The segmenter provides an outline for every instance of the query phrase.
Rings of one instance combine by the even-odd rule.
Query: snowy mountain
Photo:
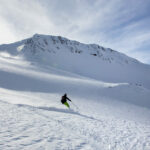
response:
[[[0,149],[36,149],[40,150],[49,149],[69,149],[97,150],[101,149],[105,150],[128,149],[142,149],[146,150],[150,149],[150,140],[149,142],[150,133],[150,66],[116,51],[94,44],[85,44],[58,36],[40,35],[36,33],[33,37],[14,43],[0,45],[0,129]],[[60,103],[61,96],[66,92],[72,100],[70,111]]]
[[[72,41],[62,37],[58,36],[51,36],[35,34],[33,37],[13,44],[5,45],[0,45],[0,51],[3,51],[15,56],[22,56],[28,61],[32,62],[36,62],[39,64],[48,65],[53,67],[59,69],[74,73],[79,75],[84,76],[103,81],[110,82],[124,82],[131,83],[143,86],[150,89],[150,82],[149,78],[150,72],[150,65],[143,64],[136,60],[123,54],[113,50],[109,48],[105,48],[101,46],[94,44],[83,44],[76,41]]]

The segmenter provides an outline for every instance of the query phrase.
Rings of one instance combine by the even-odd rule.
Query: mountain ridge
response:
[[[134,84],[138,85],[142,85],[147,88],[150,88],[150,81],[148,80],[150,73],[150,65],[147,65],[140,62],[139,61],[124,54],[113,50],[109,48],[105,48],[96,44],[84,44],[77,41],[73,41],[63,37],[59,36],[43,35],[39,34],[35,34],[33,37],[17,42],[10,44],[0,45],[0,53],[8,53],[13,56],[20,56],[32,63],[38,65],[42,65],[43,67],[48,66],[83,76],[106,82],[121,82]]]
[[[84,51],[79,49],[78,48],[79,45],[82,46],[87,49],[91,49],[91,51],[90,55],[101,57],[103,58],[102,59],[110,62],[110,64],[112,60],[113,62],[113,58],[106,58],[101,56],[103,56],[103,53],[101,52],[106,52],[115,53],[125,56],[123,57],[131,58],[136,62],[140,62],[137,59],[130,57],[123,53],[115,51],[110,48],[106,48],[97,44],[89,44],[81,43],[77,41],[73,40],[70,40],[67,38],[60,36],[45,35],[39,34],[35,34],[30,38],[29,38],[13,43],[8,44],[4,44],[0,45],[0,47],[4,47],[11,45],[17,45],[24,44],[26,46],[30,46],[28,45],[32,46],[28,48],[35,48],[37,45],[41,50],[45,51],[43,50],[47,50],[43,47],[47,48],[46,45],[48,45],[51,40],[55,46],[56,43],[56,45],[62,43],[60,44],[64,44],[69,47],[71,52],[74,53],[81,53]],[[60,49],[58,48],[60,47],[56,46],[57,49]],[[126,63],[129,63],[127,62],[129,61],[125,60]],[[2,51],[2,48],[1,49]]]

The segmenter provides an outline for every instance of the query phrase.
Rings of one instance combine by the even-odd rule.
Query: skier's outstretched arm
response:
[[[67,100],[72,101],[68,98],[67,96]]]

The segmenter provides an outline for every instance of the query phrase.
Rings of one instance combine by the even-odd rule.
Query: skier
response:
[[[69,104],[68,104],[67,100],[71,101],[67,96],[66,92],[62,97],[61,99],[61,103],[65,105],[69,108],[70,108]]]

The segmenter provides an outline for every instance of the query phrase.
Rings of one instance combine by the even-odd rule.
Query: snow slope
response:
[[[0,149],[17,150],[23,149],[42,150],[62,150],[79,150],[97,150],[101,149],[106,150],[127,150],[137,150],[141,149],[146,150],[150,150],[150,88],[149,75],[150,71],[149,66],[141,63],[134,59],[110,49],[106,49],[97,45],[86,45],[75,41],[71,41],[65,38],[59,37],[40,35],[36,34],[31,38],[8,45],[1,45],[0,48],[0,133]],[[66,91],[73,102],[69,110],[59,102],[61,97]]]

